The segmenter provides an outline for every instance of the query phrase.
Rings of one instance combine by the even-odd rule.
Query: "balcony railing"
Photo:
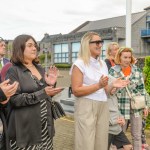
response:
[[[150,37],[150,29],[144,29],[142,30],[141,31],[141,37]]]

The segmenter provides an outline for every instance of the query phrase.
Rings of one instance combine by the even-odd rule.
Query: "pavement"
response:
[[[55,121],[55,135],[53,145],[54,143],[54,150],[74,150],[74,121],[70,118],[62,118]]]
[[[54,150],[74,150],[74,121],[73,117],[74,107],[74,97],[72,94],[70,99],[68,93],[70,82],[69,70],[60,70],[60,74],[61,76],[57,81],[57,87],[65,87],[65,89],[60,93],[53,97],[53,100],[60,102],[65,111],[67,116],[60,119],[55,120],[54,125],[55,123],[55,134],[53,143],[54,145]]]

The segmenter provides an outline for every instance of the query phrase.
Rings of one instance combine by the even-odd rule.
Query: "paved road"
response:
[[[57,119],[59,120],[55,121],[55,127],[56,131],[54,139],[54,150],[74,150],[74,123],[72,119]]]

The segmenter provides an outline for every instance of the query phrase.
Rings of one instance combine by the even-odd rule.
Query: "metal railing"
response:
[[[150,37],[150,29],[142,29],[141,32],[141,37]]]

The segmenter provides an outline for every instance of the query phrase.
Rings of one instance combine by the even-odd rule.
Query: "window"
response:
[[[110,40],[104,40],[104,43],[102,48],[101,59],[103,59],[103,61],[106,57],[106,50],[109,43],[113,41]]]
[[[77,59],[79,50],[80,48],[80,42],[75,42],[77,43],[72,43],[72,62],[73,62]]]
[[[148,30],[149,28],[150,30],[150,16],[147,16],[146,25]]]
[[[54,63],[68,63],[68,52],[69,54],[68,44],[55,44],[54,47]]]

